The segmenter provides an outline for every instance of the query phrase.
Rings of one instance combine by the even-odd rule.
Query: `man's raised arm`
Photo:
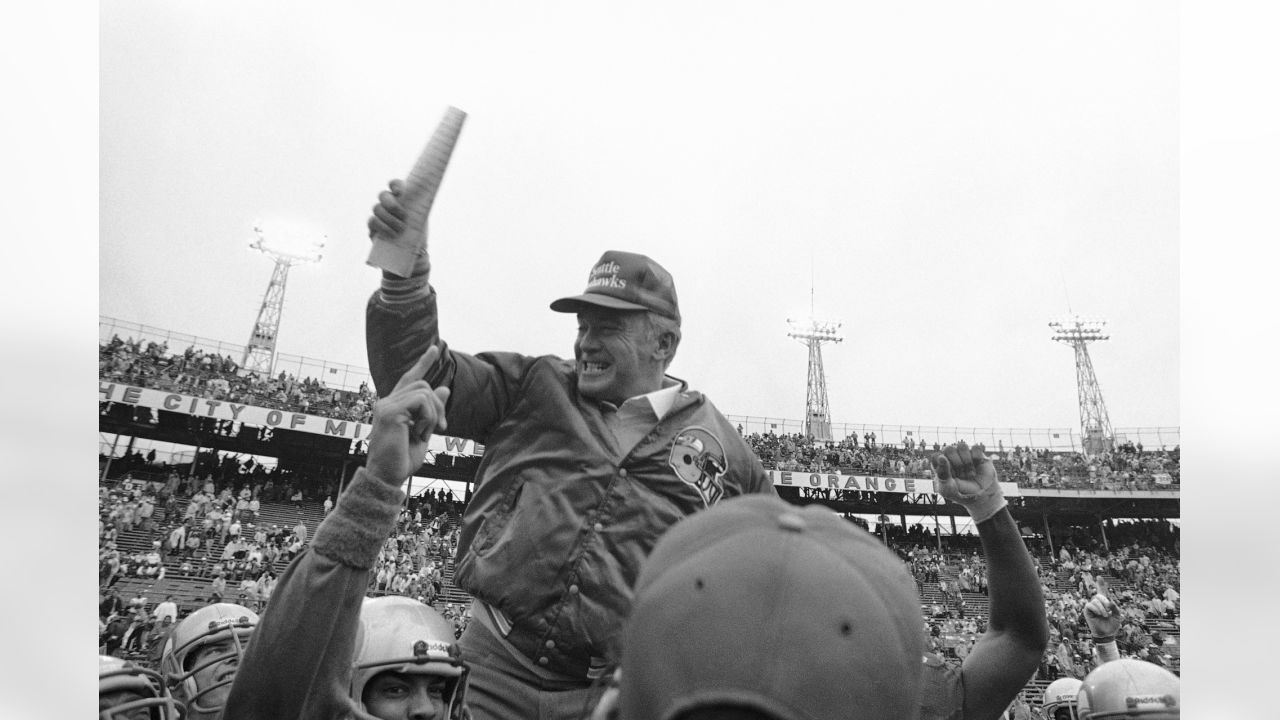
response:
[[[369,301],[366,311],[366,341],[370,369],[379,398],[387,396],[400,378],[430,346],[441,346],[441,359],[449,359],[439,339],[434,296],[428,282],[430,266],[427,245],[427,224],[429,215],[466,115],[463,111],[450,106],[405,181],[394,179],[380,195],[367,224],[372,245],[368,263],[382,269],[381,287]],[[427,373],[433,385],[439,385],[445,370],[438,364]]]
[[[988,629],[963,662],[961,672],[964,691],[963,720],[991,720],[999,716],[1033,675],[1048,643],[1049,631],[1039,579],[999,485],[993,463],[986,457],[981,446],[969,448],[964,442],[948,447],[933,457],[936,492],[966,508],[978,529],[988,569],[989,614]]]

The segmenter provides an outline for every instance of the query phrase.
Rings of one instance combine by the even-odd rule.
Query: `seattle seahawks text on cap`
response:
[[[681,321],[673,278],[661,265],[645,255],[622,251],[611,250],[605,252],[590,270],[586,289],[582,294],[558,299],[551,303],[550,308],[555,312],[576,313],[585,305],[624,310],[647,310],[676,321]]]

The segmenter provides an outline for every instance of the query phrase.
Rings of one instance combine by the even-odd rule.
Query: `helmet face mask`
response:
[[[362,608],[354,662],[350,695],[361,710],[367,712],[364,696],[372,680],[381,673],[392,672],[408,675],[428,675],[444,678],[442,719],[459,720],[465,716],[468,667],[463,663],[450,623],[429,606],[405,596],[386,596],[365,599]]]
[[[1064,677],[1056,680],[1049,684],[1043,692],[1042,707],[1044,715],[1047,720],[1077,720],[1077,696],[1082,683],[1078,679]]]
[[[186,705],[192,717],[220,714],[240,659],[258,619],[257,614],[241,605],[229,603],[216,603],[195,611],[176,626],[167,640],[161,661],[161,668],[175,693]]]
[[[1064,704],[1056,706],[1048,716],[1049,720],[1078,720],[1076,707]]]
[[[184,716],[184,707],[173,698],[159,673],[112,656],[100,656],[99,695],[99,719],[104,720],[142,720],[177,720]]]

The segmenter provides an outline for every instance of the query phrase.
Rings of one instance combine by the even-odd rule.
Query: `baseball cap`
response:
[[[590,270],[586,289],[582,294],[558,299],[551,303],[550,308],[555,312],[576,313],[585,305],[624,310],[647,310],[679,322],[680,316],[673,278],[662,266],[645,255],[622,251],[611,250],[605,252]]]
[[[622,633],[620,715],[621,720],[670,720],[691,709],[713,706],[747,707],[781,720],[820,720],[837,717],[896,720],[917,715],[920,702],[923,645],[916,585],[902,562],[872,536],[823,506],[794,507],[773,496],[752,495],[729,499],[677,523],[659,541],[639,572],[632,611]]]

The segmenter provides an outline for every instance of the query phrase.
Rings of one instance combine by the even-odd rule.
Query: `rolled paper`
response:
[[[405,186],[399,199],[407,214],[406,227],[397,237],[389,238],[379,235],[374,237],[367,264],[403,277],[410,277],[417,258],[426,254],[426,233],[427,219],[466,116],[463,110],[450,106],[405,180]]]

